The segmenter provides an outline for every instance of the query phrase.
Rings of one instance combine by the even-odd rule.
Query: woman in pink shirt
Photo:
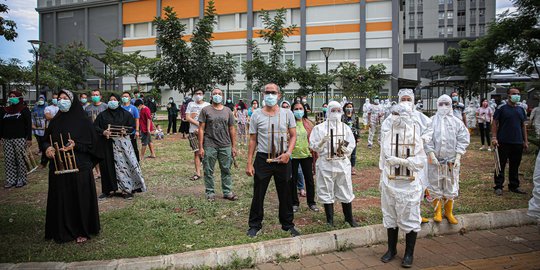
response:
[[[476,116],[477,121],[480,132],[482,146],[479,150],[486,150],[491,151],[490,142],[490,131],[491,127],[490,125],[492,121],[493,113],[492,109],[489,107],[487,99],[482,99],[481,107],[477,109]],[[486,148],[485,143],[488,143]]]

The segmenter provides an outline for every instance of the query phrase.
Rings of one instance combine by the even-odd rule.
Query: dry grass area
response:
[[[44,225],[47,188],[47,170],[40,170],[30,175],[29,185],[20,189],[0,190],[0,250],[0,262],[51,261],[74,261],[146,256],[166,254],[287,237],[287,233],[281,231],[277,216],[277,197],[272,183],[266,200],[264,228],[261,235],[255,239],[246,238],[247,221],[252,194],[252,179],[244,174],[246,151],[245,146],[240,147],[239,168],[233,169],[234,189],[241,199],[234,203],[220,198],[219,172],[216,181],[218,199],[212,204],[205,200],[203,180],[190,181],[193,171],[193,155],[189,150],[188,141],[177,134],[160,141],[155,141],[158,158],[143,160],[142,167],[149,192],[135,195],[134,201],[127,201],[119,197],[100,202],[102,233],[82,246],[72,243],[59,245],[51,241],[44,241]],[[518,195],[507,192],[500,198],[493,194],[492,171],[493,165],[491,152],[479,152],[479,137],[473,137],[472,143],[462,161],[461,193],[456,205],[456,214],[527,207],[528,195]],[[353,185],[356,198],[354,202],[354,216],[363,225],[381,223],[380,201],[378,188],[379,176],[378,162],[379,148],[367,149],[367,134],[363,134],[358,150],[356,167],[359,173],[353,177]],[[307,208],[305,198],[301,198],[301,211],[295,215],[295,223],[303,234],[327,231],[324,214],[311,212]],[[520,171],[524,174],[523,189],[530,193],[532,189],[532,175],[535,157],[532,150],[524,156]],[[345,228],[340,208],[336,206],[336,229]],[[0,175],[4,175],[3,155],[0,153]],[[424,204],[424,213],[431,216],[431,208]]]

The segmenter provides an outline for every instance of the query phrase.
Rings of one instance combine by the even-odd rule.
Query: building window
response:
[[[147,37],[149,36],[148,31],[148,23],[137,23],[139,24],[134,24],[134,37]]]
[[[424,5],[423,4],[423,0],[418,0],[418,6]]]
[[[292,14],[292,24],[295,25],[299,26],[301,23],[301,16],[300,9],[293,9],[291,10]]]
[[[445,3],[445,0],[439,0],[439,4],[442,5],[446,4]]]
[[[414,23],[414,14],[410,14],[409,19],[410,17],[410,22],[413,23]]]
[[[439,19],[444,20],[445,18],[445,12],[443,11],[439,11]]]
[[[445,32],[445,27],[443,26],[439,26],[439,34],[440,36],[444,36]]]
[[[414,33],[416,32],[414,30],[416,29],[412,28],[410,29],[409,30],[409,38],[414,38],[415,37]]]
[[[422,20],[423,22],[423,14],[422,13],[418,13],[417,16],[417,21],[421,22]]]
[[[418,28],[417,30],[417,34],[418,38],[422,38],[423,36],[423,28]]]
[[[470,31],[471,35],[476,35],[476,25],[470,25]]]
[[[470,12],[470,16],[472,17],[476,17],[476,9],[471,9]]]
[[[388,59],[390,54],[388,48],[369,48],[367,49],[366,50],[366,58],[369,59]]]
[[[152,22],[151,25],[152,36],[157,36],[157,25]]]
[[[484,17],[485,13],[485,9],[480,9],[478,10],[479,16],[480,17]]]
[[[246,54],[236,54],[232,56],[234,61],[237,63],[236,70],[236,74],[241,74],[242,72],[242,65],[246,60]]]
[[[123,33],[123,37],[126,38],[130,38],[131,36],[131,26],[133,25],[124,25]]]
[[[447,0],[448,5],[453,5],[453,0]]]
[[[236,27],[235,18],[237,17],[233,14],[231,15],[219,15],[218,18],[218,26],[217,28],[221,31],[234,30]]]
[[[447,29],[447,34],[449,35],[453,35],[453,26],[448,26]]]
[[[242,29],[247,29],[247,15],[246,13],[242,13],[241,15],[240,13],[240,23],[239,28]]]
[[[447,11],[447,18],[449,19],[453,19],[453,11]]]
[[[485,31],[485,25],[479,25],[479,35],[484,35]]]

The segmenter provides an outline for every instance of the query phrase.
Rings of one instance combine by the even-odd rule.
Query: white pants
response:
[[[436,199],[440,199],[444,198],[452,200],[458,196],[459,192],[459,176],[460,168],[454,168],[450,165],[434,165],[428,164],[429,180],[428,189],[430,193],[430,196]]]
[[[534,170],[533,179],[534,188],[532,193],[533,197],[529,200],[528,215],[536,219],[540,219],[540,153],[537,157]]]
[[[420,231],[421,227],[420,205],[422,193],[422,189],[421,184],[417,181],[389,180],[383,181],[382,179],[380,183],[381,199],[381,207],[383,215],[383,224],[385,228],[398,228],[406,233],[413,231],[416,232]]]
[[[380,145],[380,128],[377,124],[373,123],[372,122],[369,129],[368,144],[369,145],[373,145],[373,139],[376,133],[378,133],[378,142]],[[379,130],[379,132],[376,131]]]
[[[351,165],[349,159],[327,161],[325,157],[319,157],[316,163],[316,193],[321,203],[326,204],[332,204],[336,201],[343,203],[351,203],[355,197],[353,191],[351,173]]]

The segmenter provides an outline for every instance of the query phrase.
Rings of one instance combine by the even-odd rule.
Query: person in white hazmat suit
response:
[[[363,115],[362,116],[363,120],[364,128],[365,129],[369,126],[368,119],[369,108],[371,104],[370,103],[370,99],[366,97],[365,102],[362,107],[362,111]]]
[[[328,106],[328,115],[326,120],[322,123],[314,127],[309,138],[310,144],[310,149],[318,153],[319,157],[316,162],[316,193],[319,199],[324,205],[327,222],[329,226],[333,226],[334,206],[335,201],[341,202],[345,220],[352,227],[358,227],[357,223],[354,221],[352,213],[352,202],[355,197],[353,193],[351,171],[351,164],[349,158],[356,144],[354,136],[350,127],[341,121],[341,118],[343,113],[342,108],[337,101],[331,101]],[[340,152],[342,156],[331,158],[330,152],[333,148],[335,152]],[[338,140],[344,140],[348,143],[347,146],[338,144]],[[333,142],[333,147],[330,146]]]
[[[375,97],[373,101],[373,104],[370,105],[368,112],[369,129],[368,142],[368,148],[371,149],[373,144],[373,140],[378,129],[379,129],[379,135],[377,139],[380,144],[380,130],[379,126],[383,120],[384,114],[384,110],[383,106],[379,103],[379,98]]]
[[[537,220],[540,220],[540,152],[537,156],[534,171],[533,178],[533,182],[534,186],[532,194],[533,196],[529,201],[529,203],[527,215]]]
[[[466,125],[470,132],[471,131],[472,133],[472,129],[475,129],[476,127],[477,120],[476,119],[476,115],[477,107],[475,101],[470,101],[468,106],[467,107],[464,112],[466,116],[466,121],[467,121]]]
[[[423,113],[415,109],[414,102],[414,91],[411,89],[404,88],[406,89],[400,89],[398,93],[399,101],[400,104],[408,108],[410,107],[412,111],[411,115],[414,121],[417,122],[420,128],[420,132],[424,145],[425,145],[433,138],[432,120],[427,116]],[[427,158],[426,163],[422,169],[418,174],[424,190],[426,191],[424,195],[429,196],[429,192],[427,192],[428,181],[427,178]],[[426,223],[430,221],[423,217],[422,219],[422,223]]]
[[[417,235],[421,228],[420,204],[423,191],[423,187],[420,181],[420,173],[427,160],[424,148],[420,125],[411,116],[412,108],[398,104],[391,108],[391,115],[384,121],[381,129],[382,133],[379,167],[381,171],[379,188],[381,193],[381,206],[383,217],[383,226],[387,228],[388,242],[388,251],[381,257],[381,261],[386,263],[392,260],[397,252],[398,230],[403,230],[406,234],[406,249],[402,262],[402,266],[408,268],[412,266],[414,249]]]
[[[452,99],[447,95],[443,95],[437,99],[437,113],[432,117],[433,135],[433,139],[425,145],[425,151],[429,157],[428,168],[428,174],[429,184],[428,189],[433,200],[434,212],[433,220],[436,222],[442,222],[442,209],[444,204],[444,215],[450,224],[459,224],[453,213],[453,203],[459,192],[459,179],[461,159],[470,143],[470,135],[467,129],[461,120],[454,116],[452,112]]]

